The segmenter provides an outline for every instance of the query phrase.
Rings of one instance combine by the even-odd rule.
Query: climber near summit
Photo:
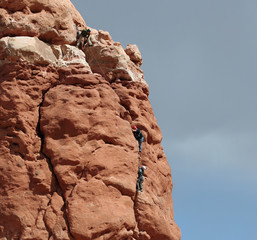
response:
[[[93,46],[92,42],[91,41],[90,36],[91,30],[89,29],[85,29],[80,32],[79,31],[77,27],[76,25],[77,33],[77,42],[76,47],[79,47],[81,44],[81,47],[82,51],[87,43],[90,45],[88,46]],[[82,40],[83,38],[83,42]]]
[[[134,136],[137,140],[139,144],[139,152],[143,151],[142,150],[142,144],[144,140],[144,137],[141,131],[134,125],[132,129],[133,131]]]
[[[138,192],[139,191],[143,192],[143,187],[142,182],[143,184],[144,179],[143,175],[145,170],[146,170],[146,166],[141,166],[143,167],[139,167],[138,176],[136,188]]]

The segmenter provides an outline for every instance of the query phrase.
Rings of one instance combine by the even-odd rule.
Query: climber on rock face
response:
[[[141,131],[135,126],[132,127],[134,128],[132,128],[134,136],[137,140],[139,144],[139,152],[143,151],[142,150],[142,144],[144,140],[144,137]]]
[[[144,175],[144,170],[146,170],[146,166],[141,166],[143,167],[139,167],[138,176],[136,188],[137,188],[137,191],[139,191],[143,192],[143,186],[142,184],[144,180],[143,173]]]
[[[78,39],[77,42],[76,47],[80,47],[78,46],[82,45],[81,48],[82,50],[88,41],[89,46],[93,46],[92,42],[91,41],[90,36],[91,30],[89,29],[85,30],[87,29],[82,30],[79,34],[76,35],[78,35]],[[83,39],[84,41],[81,40]]]

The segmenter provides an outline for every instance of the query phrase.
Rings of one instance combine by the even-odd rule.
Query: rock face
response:
[[[7,36],[28,36],[37,37],[46,42],[54,44],[69,44],[76,41],[76,29],[75,24],[81,26],[85,26],[85,22],[81,16],[76,10],[72,3],[68,0],[57,1],[53,0],[0,0],[0,38]]]
[[[161,146],[162,135],[155,118],[148,97],[149,91],[140,68],[142,61],[141,55],[136,45],[130,45],[124,50],[120,44],[113,42],[108,32],[92,30],[93,47],[85,47],[84,53],[75,47],[76,35],[74,24],[83,27],[85,23],[70,1],[44,0],[0,0],[0,7],[0,174],[0,240],[28,239],[73,240],[105,239],[116,240],[148,239],[157,240],[180,240],[180,233],[173,216],[171,171]],[[142,131],[145,138],[141,155],[141,164],[146,165],[144,192],[136,192],[136,185],[139,160],[138,145],[131,130],[131,125],[137,125]]]

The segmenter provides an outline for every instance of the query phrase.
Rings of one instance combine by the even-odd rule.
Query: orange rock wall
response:
[[[27,57],[22,60],[15,58],[8,58],[8,47],[0,48],[0,122],[0,239],[17,239],[84,240],[95,239],[126,240],[138,239],[169,240],[180,240],[180,232],[174,220],[173,212],[171,171],[161,145],[162,135],[155,118],[148,97],[149,91],[140,68],[142,61],[140,53],[136,46],[130,46],[124,51],[120,44],[113,42],[108,32],[93,30],[93,48],[85,50],[87,63],[76,63],[72,61],[73,55],[61,66],[47,62],[36,62]],[[141,164],[146,165],[144,188],[144,192],[136,192],[136,184],[139,159],[137,144],[130,127],[135,124],[142,130],[145,139],[141,156]],[[27,9],[35,5],[39,6],[44,5],[43,10],[48,9],[43,0],[21,1],[19,6],[16,0],[11,5],[4,1],[0,1],[0,13],[6,11],[12,16],[18,8]],[[64,38],[59,38],[62,49],[67,42]],[[55,8],[55,14],[60,15],[62,9]],[[17,54],[22,57],[22,53],[16,45]],[[46,41],[53,49],[57,49],[50,41]],[[66,28],[67,35],[72,31],[70,26]],[[51,7],[57,5],[57,1],[52,1]],[[70,1],[66,1],[66,7],[70,7]],[[29,17],[32,13],[23,11]],[[10,13],[10,7],[14,13]]]

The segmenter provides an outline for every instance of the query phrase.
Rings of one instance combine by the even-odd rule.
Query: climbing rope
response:
[[[141,154],[139,152],[138,157],[138,166],[140,169],[141,165]]]

